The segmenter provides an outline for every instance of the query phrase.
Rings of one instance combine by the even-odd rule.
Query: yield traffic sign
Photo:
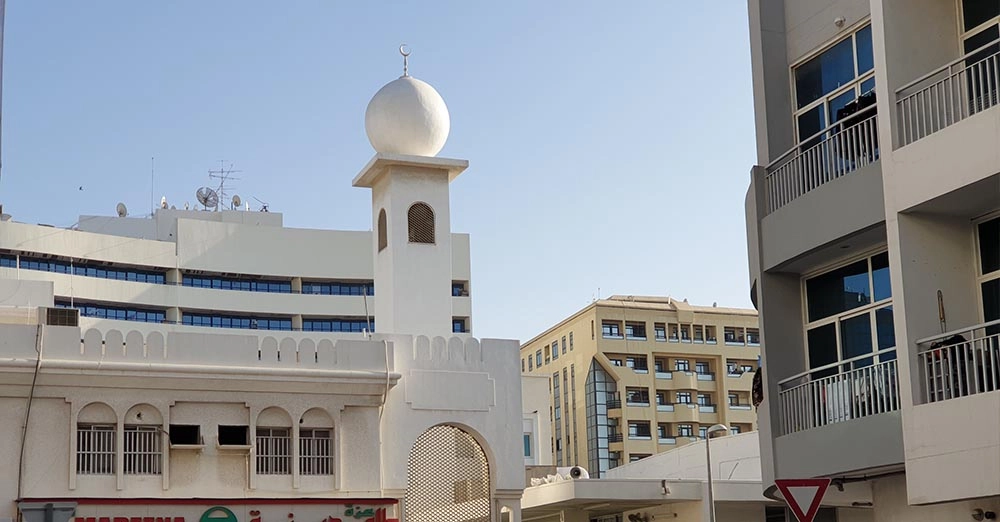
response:
[[[781,492],[786,503],[799,522],[812,522],[818,511],[822,500],[831,481],[828,477],[818,479],[780,479],[775,481],[775,485]]]

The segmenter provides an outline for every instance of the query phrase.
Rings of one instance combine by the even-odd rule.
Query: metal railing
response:
[[[300,475],[333,475],[332,470],[331,429],[301,429],[299,441],[300,463]]]
[[[609,433],[608,437],[608,441],[611,443],[618,442],[622,442],[623,440],[623,435],[620,433]]]
[[[291,438],[288,429],[259,429],[256,438],[256,469],[258,474],[265,475],[286,475],[291,473]]]
[[[882,358],[895,353],[895,347],[812,369],[779,382],[779,410],[781,435],[785,435],[836,423],[898,410],[900,406],[899,401],[897,364],[895,359],[872,364],[875,354]],[[813,376],[833,370],[839,372],[833,375],[818,377]]]
[[[937,402],[996,390],[1000,389],[1000,319],[972,327],[918,340],[918,357],[924,385],[923,403]]]
[[[88,475],[115,475],[115,439],[116,433],[114,425],[92,425],[82,424],[77,427],[77,473]]]
[[[905,85],[896,91],[896,103],[899,131],[899,147],[905,146],[942,129],[998,104],[998,87],[1000,83],[1000,54],[995,53],[973,63],[968,63],[970,59],[1000,44],[1000,40],[995,40]]]
[[[610,398],[606,400],[606,406],[608,410],[615,409],[621,409],[622,404],[620,399],[612,399]]]
[[[767,166],[764,183],[766,214],[771,213],[810,191],[878,160],[879,156],[879,146],[875,107],[873,105],[825,128],[801,142]]]
[[[125,474],[149,475],[158,475],[162,473],[162,441],[161,428],[154,426],[125,425],[124,430],[123,452],[124,464],[124,470]]]

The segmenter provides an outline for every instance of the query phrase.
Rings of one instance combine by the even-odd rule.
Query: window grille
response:
[[[414,243],[420,243],[435,244],[435,232],[434,213],[430,206],[424,203],[415,203],[408,209],[408,222],[409,242]]]
[[[111,475],[115,473],[115,425],[92,425],[82,424],[77,426],[77,473],[87,475]]]
[[[331,449],[331,429],[301,429],[299,438],[300,464],[300,475],[332,475],[333,460]]]
[[[124,470],[125,474],[148,475],[158,475],[162,473],[161,463],[162,459],[162,437],[158,428],[154,426],[125,425],[124,430]]]
[[[387,221],[385,209],[381,209],[378,216],[377,228],[378,238],[378,251],[381,251],[387,247]]]
[[[258,428],[256,437],[257,473],[263,475],[286,475],[291,473],[291,451],[290,428]]]

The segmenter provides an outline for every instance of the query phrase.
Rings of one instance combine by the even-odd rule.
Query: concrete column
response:
[[[303,326],[303,318],[301,314],[297,314],[292,316],[291,321],[291,326],[293,331],[301,331]]]
[[[291,293],[301,293],[302,289],[302,277],[293,277],[291,281]]]
[[[165,316],[165,320],[169,323],[180,323],[182,318],[180,309],[177,307],[171,307],[166,309]]]

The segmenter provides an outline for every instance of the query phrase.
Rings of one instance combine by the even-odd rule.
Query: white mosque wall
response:
[[[401,375],[401,385],[391,391],[382,422],[384,436],[386,440],[383,451],[384,487],[387,492],[403,493],[407,484],[406,466],[410,448],[419,435],[431,427],[441,424],[457,426],[471,434],[483,447],[489,463],[492,490],[503,495],[515,491],[518,499],[524,486],[524,465],[521,432],[516,429],[522,421],[519,357],[519,342],[511,340],[415,336],[407,346],[407,336],[386,336],[394,341],[395,371]]]

